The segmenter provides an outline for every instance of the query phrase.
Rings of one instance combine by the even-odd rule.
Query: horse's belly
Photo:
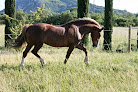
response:
[[[61,39],[49,39],[45,40],[45,44],[55,47],[67,47],[68,46],[68,42],[63,38]],[[54,37],[53,36],[53,38],[54,38]]]

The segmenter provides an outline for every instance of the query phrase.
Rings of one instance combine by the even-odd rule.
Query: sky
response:
[[[127,10],[129,12],[134,13],[138,13],[138,0],[113,0],[113,7],[114,9]],[[94,4],[93,3],[100,6],[104,6],[105,5],[104,1],[106,0],[90,0],[90,3]],[[5,1],[6,0],[0,0],[0,10],[3,10],[5,6],[4,7],[5,3],[4,5]]]
[[[114,9],[127,10],[129,12],[134,13],[138,13],[138,0],[113,0],[113,7]],[[105,2],[104,1],[106,0],[90,0],[90,3],[94,4],[93,3],[100,6],[105,6]]]

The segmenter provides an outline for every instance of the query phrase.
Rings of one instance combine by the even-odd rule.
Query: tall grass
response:
[[[4,32],[5,26],[6,25],[0,25],[0,47],[3,47],[5,42],[4,41],[4,36],[5,30]]]
[[[25,66],[23,67],[19,67],[23,51],[16,51],[10,48],[0,48],[0,92],[137,92],[138,90],[138,52],[135,51],[130,53],[105,52],[100,49],[92,49],[89,47],[87,47],[88,49],[89,67],[88,65],[87,67],[83,61],[85,56],[84,52],[77,49],[74,50],[69,59],[66,65],[63,64],[64,59],[68,48],[54,48],[44,45],[44,46],[39,52],[40,56],[45,59],[46,63],[47,64],[43,67],[42,67],[39,61],[33,54],[29,53],[25,60]],[[113,42],[122,39],[118,37],[122,37],[124,41],[122,41],[127,43],[127,40],[124,39],[125,35],[123,35],[119,36],[119,33],[115,40],[113,37]],[[102,42],[103,37],[100,41]],[[114,33],[113,36],[115,35]]]
[[[65,66],[63,63],[65,55],[67,49],[66,48],[56,49],[58,48],[53,48],[52,52],[51,50],[42,49],[39,53],[46,61],[46,66],[42,67],[38,59],[30,53],[29,53],[27,58],[26,59],[25,65],[23,68],[19,66],[21,60],[22,54],[21,52],[11,53],[2,53],[0,56],[0,91],[9,92],[55,92],[59,91],[64,92],[105,92],[137,92],[138,90],[137,85],[138,87],[138,52],[132,52],[131,54],[127,53],[123,53],[123,54],[112,52],[114,53],[100,52],[96,50],[93,50],[93,52],[89,51],[89,66],[86,66],[83,62],[84,57],[84,53],[81,51],[77,50],[73,51],[72,55]]]

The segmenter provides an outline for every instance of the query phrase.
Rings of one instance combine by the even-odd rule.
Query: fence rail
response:
[[[138,48],[138,28],[135,28],[131,26],[130,25],[128,29],[125,30],[128,30],[128,52],[131,52],[131,41],[133,40],[137,40],[137,50]],[[133,38],[132,40],[131,36],[131,33],[133,32],[130,32],[134,29],[137,30],[137,38]],[[4,34],[8,36],[13,40],[14,38],[11,37],[14,36],[18,36],[20,34]],[[112,30],[103,30],[108,32],[109,31],[114,31]],[[108,44],[104,44],[105,45],[110,45]],[[102,45],[103,45],[103,44],[102,44]]]
[[[137,40],[137,50],[138,48],[138,28],[133,28],[130,24],[129,29],[128,42],[128,52],[131,52],[131,40]],[[132,29],[137,29],[137,39],[131,39],[131,33]]]

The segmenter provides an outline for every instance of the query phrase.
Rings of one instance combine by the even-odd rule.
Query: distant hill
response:
[[[25,12],[30,13],[30,10],[35,11],[37,10],[37,7],[42,7],[43,4],[45,4],[45,8],[50,10],[51,12],[56,13],[60,13],[68,10],[74,7],[77,7],[77,0],[16,0],[16,7],[17,9],[21,9]],[[96,13],[104,12],[104,7],[100,6],[94,5],[95,8],[93,10],[93,4],[90,4],[90,8],[89,9],[90,11],[94,11]],[[130,13],[125,10],[122,10],[114,9],[114,12],[117,14],[127,14]],[[0,13],[4,12],[5,11],[0,11]]]
[[[37,7],[42,7],[43,4],[45,4],[45,8],[50,10],[52,12],[56,13],[60,13],[70,9],[70,8],[78,6],[77,5],[77,0],[16,0],[16,8],[19,9],[23,9],[24,12],[30,13],[30,10],[34,11],[37,10]]]

